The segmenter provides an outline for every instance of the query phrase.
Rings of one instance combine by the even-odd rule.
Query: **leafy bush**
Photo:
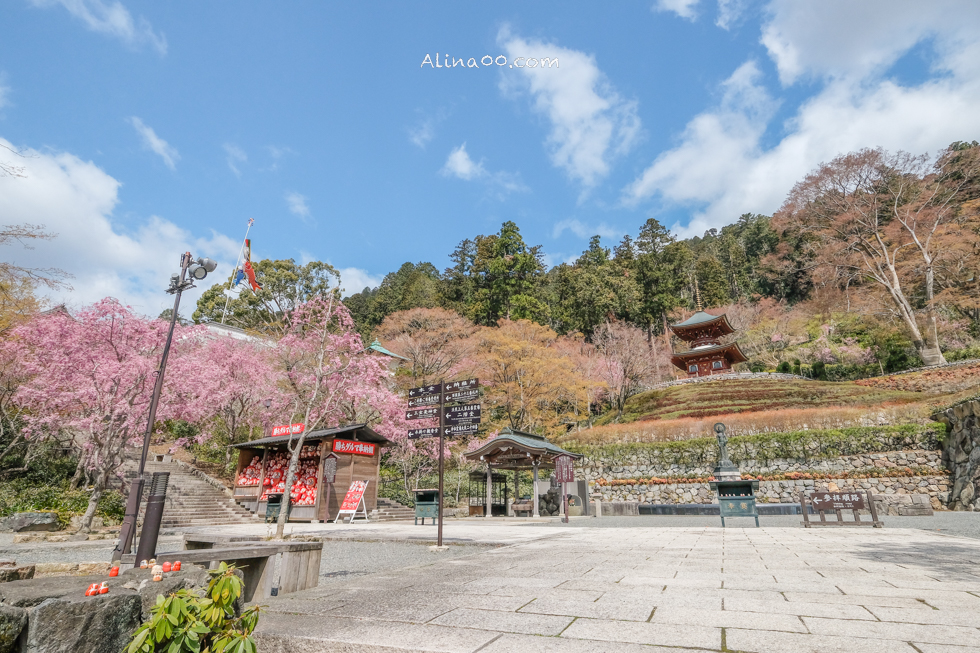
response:
[[[980,346],[975,346],[957,350],[944,352],[944,356],[948,362],[954,362],[973,359],[980,359]]]
[[[778,364],[776,371],[778,373],[791,373],[791,369],[789,361],[783,361]]]
[[[801,431],[730,437],[728,441],[729,456],[736,465],[743,461],[754,460],[765,463],[777,459],[819,460],[859,454],[907,449],[920,449],[935,450],[939,448],[938,438],[946,429],[940,422],[924,425],[914,424],[895,426],[880,426]],[[670,442],[649,442],[605,445],[586,445],[564,444],[565,448],[594,460],[620,459],[624,461],[632,459],[652,465],[712,465],[716,462],[718,447],[716,438],[700,438]]]
[[[821,361],[815,361],[811,366],[812,376],[816,379],[822,381],[827,381],[828,379],[826,369],[826,364]]]
[[[209,571],[211,578],[203,597],[196,591],[181,589],[166,597],[160,595],[151,610],[151,618],[137,629],[124,653],[199,653],[204,650],[213,653],[256,653],[256,645],[251,635],[258,622],[259,606],[247,609],[238,617],[234,617],[234,604],[242,593],[243,582],[235,573],[235,567],[222,562],[218,569]]]
[[[67,525],[73,515],[79,515],[85,512],[89,498],[89,491],[80,489],[71,491],[68,481],[64,481],[57,485],[38,485],[24,477],[0,484],[0,518],[19,512],[48,511],[58,512],[60,523]],[[109,523],[120,523],[125,514],[124,497],[117,491],[111,490],[104,493],[95,513]]]

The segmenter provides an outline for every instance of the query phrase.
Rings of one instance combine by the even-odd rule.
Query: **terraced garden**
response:
[[[631,398],[626,404],[622,421],[699,418],[748,412],[835,407],[876,407],[895,406],[917,402],[924,399],[923,393],[846,383],[779,379],[753,379],[749,380],[723,380],[715,382],[679,385],[639,394]]]

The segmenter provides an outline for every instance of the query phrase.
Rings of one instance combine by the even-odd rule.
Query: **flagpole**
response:
[[[228,290],[230,292],[233,285],[233,282],[242,263],[242,258],[244,254],[246,244],[248,240],[248,235],[251,227],[254,223],[254,219],[249,218],[246,232],[240,251],[236,266],[233,271],[230,279],[231,283]],[[225,323],[226,316],[230,300],[230,294],[226,295],[226,303],[224,307],[221,321],[221,325]]]

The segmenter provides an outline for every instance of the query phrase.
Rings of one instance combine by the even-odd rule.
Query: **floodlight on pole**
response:
[[[167,292],[175,295],[168,334],[161,357],[160,366],[155,374],[156,378],[149,408],[149,415],[142,448],[138,476],[133,482],[127,502],[125,518],[121,527],[120,537],[112,555],[113,560],[117,560],[131,551],[145,478],[145,466],[156,416],[156,412],[163,386],[165,372],[177,319],[181,295],[184,290],[194,287],[194,280],[202,280],[217,267],[212,259],[200,257],[194,262],[189,251],[181,255],[180,263],[181,269],[179,274],[172,274]],[[161,523],[157,519],[155,523],[144,522],[144,534],[153,533],[151,537],[154,543]]]

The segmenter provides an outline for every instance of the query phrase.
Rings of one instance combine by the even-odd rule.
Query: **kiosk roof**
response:
[[[305,441],[309,442],[340,437],[350,437],[356,435],[359,441],[379,444],[384,447],[392,443],[365,424],[357,424],[314,431],[305,436]],[[291,439],[288,435],[263,438],[247,442],[231,445],[232,448],[260,448],[285,443]]]

